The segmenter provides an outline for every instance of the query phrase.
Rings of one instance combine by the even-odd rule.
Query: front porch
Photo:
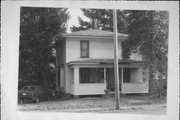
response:
[[[115,91],[114,71],[113,66],[113,59],[92,59],[86,58],[88,59],[82,59],[74,61],[67,63],[66,78],[66,89],[69,91],[66,93],[69,93],[73,95],[101,95],[105,94],[105,90]],[[141,93],[148,93],[149,83],[149,78],[148,67],[146,66],[146,62],[142,61],[124,60],[119,59],[119,83],[120,89],[119,89],[122,94]]]
[[[72,83],[71,86],[71,94],[76,95],[96,95],[105,94],[104,91],[105,89],[106,91],[106,82],[104,78],[104,73],[103,73],[103,78],[99,78],[102,77],[102,76],[99,75],[102,73],[98,74],[98,72],[96,71],[102,72],[102,69],[103,68],[82,68],[76,67],[72,69],[74,69],[73,85]],[[104,69],[103,71],[104,72]]]
[[[114,75],[114,71],[113,68],[107,67],[100,68],[102,67],[95,68],[89,67],[91,68],[83,67],[77,67],[77,66],[73,68],[74,73],[73,80],[73,84],[71,84],[71,94],[76,95],[94,95],[105,94],[105,90],[107,90],[114,91],[115,89]],[[125,94],[134,93],[148,93],[148,81],[147,81],[143,79],[143,75],[142,68],[119,67],[119,81],[120,89],[121,93]]]

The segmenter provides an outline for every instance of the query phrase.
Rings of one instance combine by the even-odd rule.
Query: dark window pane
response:
[[[100,79],[99,83],[103,83],[104,81],[104,69],[100,69]]]
[[[82,57],[88,56],[87,50],[82,50],[81,53],[82,53]]]
[[[81,41],[81,57],[85,58],[89,57],[89,41]]]
[[[80,76],[79,74],[80,78],[80,83],[103,83],[104,81],[104,69],[94,68],[80,68],[80,73],[79,71]]]
[[[88,42],[87,41],[83,41],[82,44],[82,49],[88,49]]]
[[[80,68],[80,83],[89,83],[89,69],[87,68]]]
[[[128,83],[130,82],[130,68],[123,68],[123,82]]]

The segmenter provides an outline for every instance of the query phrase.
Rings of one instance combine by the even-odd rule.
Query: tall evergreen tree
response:
[[[153,93],[154,83],[153,79],[154,75],[159,71],[160,75],[168,77],[167,76],[167,62],[168,42],[168,23],[169,25],[168,18],[168,12],[166,11],[131,11],[128,17],[128,21],[129,25],[128,29],[129,39],[124,43],[123,50],[123,54],[131,53],[134,51],[139,53],[142,54],[142,55],[144,59],[149,61],[150,69],[150,81],[149,85],[150,93]]]
[[[19,59],[19,78],[24,81],[27,81],[29,85],[30,84],[40,84],[46,87],[47,88],[49,84],[52,84],[55,80],[55,51],[52,45],[62,33],[66,32],[66,24],[69,18],[69,14],[67,10],[68,9],[48,8],[37,8],[27,7],[23,7],[21,8],[20,21],[20,38]]]
[[[113,14],[112,10],[108,9],[81,9],[83,13],[86,17],[90,19],[90,22],[85,21],[79,17],[79,22],[80,26],[79,27],[75,26],[72,27],[71,30],[73,32],[81,30],[85,30],[90,28],[94,28],[94,20],[97,19],[98,21],[98,29],[109,31],[113,31]],[[118,31],[121,32],[126,32],[127,23],[126,22],[126,16],[127,12],[126,11],[122,11],[118,10],[117,13],[118,17],[117,15],[118,22],[117,23],[119,27],[118,26]]]

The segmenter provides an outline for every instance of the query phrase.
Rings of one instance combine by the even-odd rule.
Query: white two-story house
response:
[[[56,49],[56,84],[56,90],[63,90],[67,93],[71,94],[75,96],[82,95],[100,95],[105,94],[105,90],[115,91],[114,71],[113,67],[114,63],[113,61],[114,55],[113,36],[113,32],[98,30],[89,29],[89,30],[80,31],[71,33],[63,34],[63,38],[57,42]],[[146,66],[146,63],[142,61],[142,56],[136,54],[132,54],[129,60],[122,59],[122,48],[121,43],[127,39],[129,35],[125,34],[118,33],[118,43],[119,55],[118,53],[119,61],[119,75],[120,91],[125,94],[132,93],[148,93],[148,84],[149,79],[148,70]]]

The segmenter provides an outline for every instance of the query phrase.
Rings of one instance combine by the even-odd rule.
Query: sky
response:
[[[67,32],[70,33],[71,31],[70,32],[70,27],[74,26],[72,25],[79,26],[78,20],[78,16],[82,18],[82,19],[86,21],[90,21],[87,17],[83,15],[83,12],[79,9],[81,8],[68,8],[68,10],[70,13],[71,17],[69,21],[68,22],[68,28]]]

